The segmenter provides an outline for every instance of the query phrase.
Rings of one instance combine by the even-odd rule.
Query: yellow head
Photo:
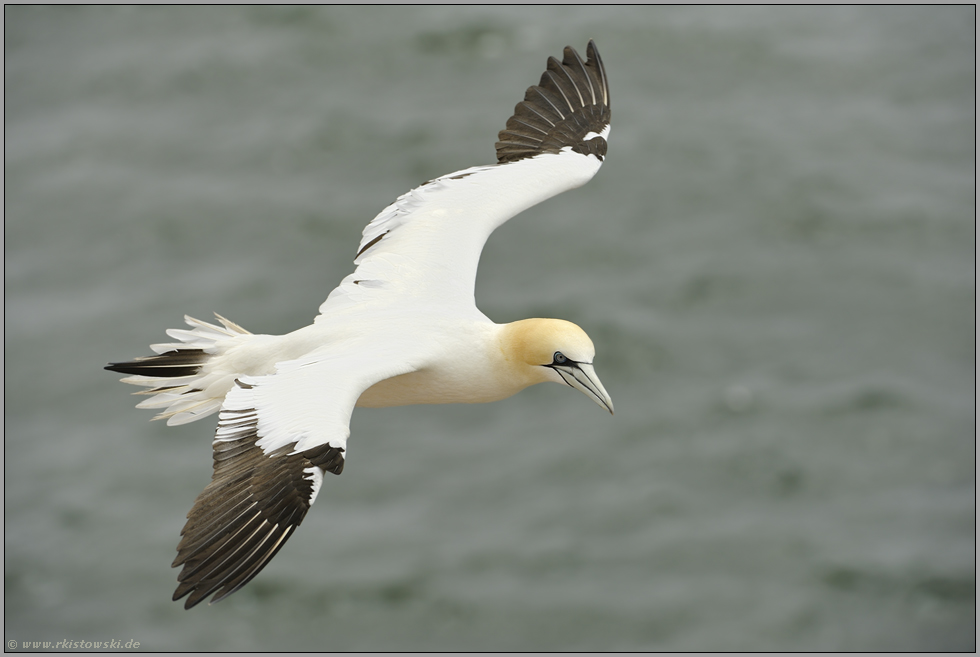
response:
[[[594,345],[586,333],[575,324],[564,320],[535,318],[518,321],[504,326],[501,333],[500,346],[514,376],[520,377],[526,385],[549,381],[564,383],[581,391],[612,413],[614,405],[595,373],[592,364],[595,353]]]

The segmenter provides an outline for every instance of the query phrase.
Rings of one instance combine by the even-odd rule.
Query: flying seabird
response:
[[[179,342],[150,345],[156,355],[108,365],[105,369],[130,375],[121,381],[149,388],[136,394],[151,395],[136,407],[164,409],[156,418],[176,426],[219,412],[213,447],[213,476],[188,514],[173,566],[182,566],[173,600],[186,596],[185,609],[213,594],[211,604],[237,591],[264,568],[301,523],[320,490],[326,472],[340,474],[344,469],[350,418],[355,406],[376,407],[423,404],[490,402],[506,398],[531,385],[551,381],[577,388],[612,414],[614,405],[593,369],[594,345],[583,329],[565,320],[535,318],[497,325],[475,307],[474,289],[480,253],[493,230],[525,209],[589,181],[603,164],[610,130],[610,99],[606,71],[593,41],[588,42],[585,62],[573,48],[566,46],[562,62],[551,56],[538,85],[530,87],[497,138],[497,163],[473,167],[436,178],[400,196],[366,226],[354,262],[357,268],[329,294],[313,324],[285,335],[255,335],[217,314],[220,326],[184,316],[191,329],[170,329],[166,334]]]

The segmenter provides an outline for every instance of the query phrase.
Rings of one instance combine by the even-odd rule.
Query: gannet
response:
[[[565,47],[562,62],[551,56],[538,85],[529,88],[496,141],[497,163],[469,168],[431,180],[397,198],[366,226],[354,261],[356,268],[326,297],[313,324],[285,335],[257,335],[216,314],[220,326],[184,316],[191,329],[168,329],[167,334],[178,342],[150,345],[156,355],[107,365],[105,369],[130,375],[121,381],[149,388],[136,394],[151,396],[136,407],[166,409],[155,417],[175,426],[219,413],[213,443],[213,476],[188,514],[172,567],[182,566],[173,600],[186,599],[187,610],[214,593],[212,604],[239,590],[264,568],[301,523],[320,491],[325,473],[340,474],[344,468],[353,407],[490,402],[506,398],[533,384],[551,381],[575,388],[612,413],[614,404],[593,369],[594,345],[582,328],[565,320],[536,318],[497,325],[475,307],[474,287],[481,250],[493,230],[525,209],[589,181],[603,164],[610,132],[610,101],[607,75],[594,42],[589,41],[585,63],[573,48]]]

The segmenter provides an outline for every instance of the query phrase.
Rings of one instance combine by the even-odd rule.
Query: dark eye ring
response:
[[[567,361],[567,357],[559,351],[554,353],[554,363],[559,365],[563,364]]]

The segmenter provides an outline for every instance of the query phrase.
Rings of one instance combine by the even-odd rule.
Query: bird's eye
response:
[[[554,357],[554,363],[560,365],[566,363],[567,359],[560,351],[559,352],[555,352]]]

